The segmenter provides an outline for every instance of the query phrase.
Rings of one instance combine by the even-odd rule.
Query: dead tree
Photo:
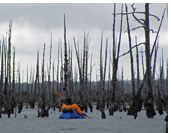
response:
[[[112,88],[112,95],[110,99],[111,103],[110,101],[109,114],[109,115],[113,115],[114,114],[115,98],[115,94],[117,83],[117,75],[118,65],[119,59],[120,47],[121,41],[122,27],[122,23],[123,15],[121,14],[120,30],[118,45],[119,46],[116,46],[115,35],[115,30],[116,14],[116,4],[114,4],[114,12],[113,17],[114,15],[113,22],[113,52],[112,50],[113,55],[112,60],[113,58],[112,63],[112,80],[111,84]],[[123,5],[122,3],[121,9],[121,13],[122,13],[123,13]],[[117,52],[116,50],[117,48]]]
[[[59,92],[60,92],[59,89],[59,60],[60,62],[59,57],[59,44],[58,47],[58,54],[57,67],[57,76],[56,74],[57,78],[57,82],[56,91]]]
[[[167,59],[166,72],[166,95],[165,102],[166,106],[165,104],[166,111],[166,115],[167,114],[165,119],[166,123],[166,133],[168,133],[168,61]]]
[[[47,102],[46,88],[45,81],[46,81],[45,78],[45,71],[44,67],[45,59],[45,43],[44,46],[43,51],[43,55],[42,70],[42,82],[41,89],[42,87],[41,96],[39,99],[38,106],[38,116],[36,117],[48,117],[49,115],[49,111],[50,107],[48,103]]]
[[[88,95],[89,95],[88,99],[89,103],[90,112],[93,112],[93,107],[90,102],[92,101],[92,93],[91,84],[92,72],[92,68],[93,68],[92,64],[92,60],[93,52],[91,55],[90,69],[90,73],[89,86],[89,90]]]
[[[154,97],[156,100],[156,93],[157,95],[156,89],[157,87],[155,83],[155,79],[156,67],[157,54],[158,50],[158,42],[157,45],[155,48],[154,58],[153,65],[153,81],[154,93]]]
[[[136,57],[137,71],[137,89],[139,87],[140,83],[140,77],[139,64],[139,52],[138,47],[136,47]],[[135,42],[137,46],[137,44],[137,37],[135,37]]]
[[[12,26],[12,22],[10,19],[9,24],[9,29],[8,44],[8,53],[7,68],[7,83],[8,85],[7,96],[9,96],[9,91],[11,91],[11,40]]]
[[[68,85],[68,62],[69,64],[68,60],[69,61],[67,57],[67,48],[66,33],[66,28],[65,17],[65,13],[64,16],[64,88],[63,88],[65,95],[64,95],[66,98],[69,97],[69,92],[68,88],[69,90]]]
[[[155,115],[154,111],[155,113],[154,108],[154,104],[153,102],[154,100],[152,87],[151,72],[151,63],[150,48],[150,32],[149,21],[150,23],[149,18],[149,5],[147,2],[145,5],[145,19],[144,23],[145,37],[145,47],[146,63],[147,79],[148,94],[147,95],[147,106],[146,113],[148,114],[146,114],[148,118],[153,118],[153,116]]]
[[[53,61],[52,68],[52,94],[55,90],[55,66]],[[52,107],[55,112],[56,107],[55,109],[56,100],[56,97],[54,93],[52,96]]]
[[[49,58],[50,56],[49,61],[48,74],[48,102],[50,105],[51,107],[52,103],[52,95],[51,82],[51,75],[50,77],[51,73],[51,61],[52,47],[52,35],[51,33],[51,37],[50,50],[50,54]]]
[[[15,109],[15,118],[16,116],[16,107],[17,103],[16,98],[16,92],[15,79],[15,47],[13,47],[13,75],[12,88],[12,95],[11,108],[12,113],[14,113],[14,107]]]
[[[111,49],[109,44],[109,63],[108,67],[109,65],[108,72],[108,80],[107,85],[106,98],[107,103],[106,107],[109,108],[110,97],[110,93],[111,81]]]
[[[64,72],[63,68],[64,70],[63,65],[63,58],[62,47],[61,50],[61,64],[60,69],[61,67],[60,72],[60,82],[61,80],[60,84],[60,88],[61,88],[65,85],[63,85],[64,83]],[[60,93],[61,92],[63,91],[60,89]]]
[[[36,100],[36,96],[39,98],[40,96],[40,86],[39,75],[40,77],[39,72],[39,49],[37,52],[37,60],[36,69],[36,73],[35,86],[34,96]],[[37,89],[37,93],[36,91]],[[37,94],[38,95],[36,95],[36,94]],[[37,100],[38,100],[38,99],[37,98]]]
[[[89,102],[88,101],[88,78],[87,80],[88,76],[88,52],[89,38],[88,34],[86,35],[84,31],[84,40],[83,49],[83,53],[81,56],[79,53],[79,42],[76,43],[75,37],[74,39],[73,37],[74,43],[74,44],[77,60],[78,67],[79,73],[80,89],[80,97],[79,99],[85,110],[86,113],[87,109],[87,106]]]
[[[18,65],[18,113],[21,113],[23,106],[23,102],[21,98],[22,93],[21,92],[21,79],[20,66],[20,62]]]
[[[3,37],[2,48],[0,49],[1,53],[1,71],[0,84],[0,119],[2,116],[2,108],[4,104],[4,100],[3,89],[3,82],[4,78],[3,80],[4,76],[4,48],[5,42],[4,44],[4,39]]]
[[[7,59],[7,70],[6,74],[7,74],[5,78],[4,95],[5,93],[5,109],[8,116],[8,118],[10,118],[11,112],[11,40],[12,26],[12,22],[10,19],[9,24],[9,31],[8,35],[9,33],[8,40],[8,44]]]
[[[33,93],[34,89],[34,83],[33,85],[34,81],[34,70],[35,72],[34,68],[31,67],[30,74],[30,82],[29,86],[30,90],[30,97],[29,104],[32,109],[34,109],[35,105],[34,92]]]
[[[29,91],[29,83],[28,79],[29,81],[28,76],[29,76],[28,71],[28,64],[27,67],[27,78],[26,89],[27,93],[26,98],[26,108],[28,108],[29,98],[30,100]]]
[[[132,45],[131,38],[130,29],[129,22],[128,13],[127,4],[125,4],[126,15],[127,23],[127,30],[129,42],[129,47],[130,53],[129,51],[130,55],[131,67],[131,72],[132,86],[132,106],[131,104],[130,108],[133,108],[128,111],[128,114],[134,115],[134,119],[136,119],[137,115],[137,103],[135,95],[135,83],[134,68],[133,58],[132,49]]]
[[[153,94],[151,76],[152,76],[151,71],[151,59],[153,55],[153,51],[156,44],[156,40],[157,40],[160,29],[164,15],[164,12],[162,18],[162,19],[159,26],[156,36],[156,38],[153,45],[151,53],[150,52],[150,32],[151,30],[149,26],[149,17],[152,16],[159,21],[160,19],[156,16],[149,13],[149,5],[147,2],[145,5],[145,12],[135,12],[136,8],[134,8],[134,4],[132,4],[132,6],[133,12],[124,14],[124,15],[131,14],[137,22],[141,24],[142,26],[137,27],[131,30],[135,30],[139,28],[144,28],[145,34],[145,42],[143,43],[141,43],[135,46],[136,47],[142,44],[145,44],[145,48],[146,62],[146,73],[144,75],[143,81],[138,91],[137,92],[137,97],[138,99],[141,94],[142,88],[143,87],[143,83],[145,83],[144,79],[145,80],[147,81],[147,86],[148,90],[146,100],[145,99],[146,107],[147,117],[152,119],[155,114],[154,107],[154,102],[153,104],[154,99]],[[143,14],[145,14],[145,19],[138,19],[135,15],[136,13]],[[131,51],[126,52],[128,53]],[[121,14],[123,14],[122,12]],[[123,55],[125,55],[124,53]],[[165,10],[164,11],[165,13]]]
[[[103,52],[102,48],[103,50],[102,46],[103,48],[103,33],[102,31],[101,40],[100,55],[100,88],[99,92],[100,96],[99,98],[100,102],[98,103],[100,103],[100,107],[101,115],[102,119],[105,119],[106,117],[104,109],[105,109],[105,82],[106,72],[107,58],[108,42],[107,38],[106,41],[106,45],[105,54],[105,58],[104,67],[103,65],[102,50]]]

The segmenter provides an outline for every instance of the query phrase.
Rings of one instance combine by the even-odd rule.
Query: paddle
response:
[[[62,99],[64,99],[64,97],[59,93],[55,91],[53,93],[60,97]],[[91,117],[86,114],[83,114],[86,116],[90,119],[94,118],[92,117]]]
[[[94,118],[92,117],[91,117],[86,114],[83,114],[86,116],[90,119]]]
[[[62,99],[64,99],[64,97],[59,93],[55,91],[53,93],[60,97]]]

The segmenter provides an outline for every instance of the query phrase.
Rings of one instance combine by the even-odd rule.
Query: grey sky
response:
[[[65,13],[66,17],[67,37],[67,41],[73,44],[73,36],[80,42],[81,47],[83,43],[83,38],[84,32],[89,33],[90,39],[90,49],[89,54],[93,53],[93,61],[96,65],[93,69],[93,77],[95,81],[96,75],[96,71],[99,72],[99,57],[101,33],[103,29],[104,37],[104,46],[106,38],[108,38],[111,49],[112,49],[112,27],[113,19],[112,15],[113,9],[113,3],[93,4],[85,3],[87,4],[61,4],[57,3],[53,4],[0,4],[0,29],[1,41],[3,36],[8,30],[8,23],[11,18],[13,22],[12,33],[12,45],[16,47],[16,69],[19,61],[22,70],[26,71],[27,64],[29,64],[29,68],[36,66],[36,56],[38,48],[40,52],[40,63],[42,60],[42,56],[43,44],[46,43],[46,63],[49,59],[50,35],[52,32],[53,40],[52,60],[57,64],[57,49],[59,44],[63,44],[63,16]],[[168,24],[167,11],[161,28],[159,44],[158,63],[159,64],[161,57],[161,50],[163,47],[165,63],[168,56]],[[129,54],[127,56],[120,58],[119,65],[119,71],[123,65],[123,67],[125,78],[130,78],[130,67]],[[160,19],[166,6],[165,2],[162,4],[150,4],[150,13],[157,15]],[[120,55],[128,50],[128,46],[127,33],[123,33],[122,38],[121,45],[121,50]],[[134,40],[136,34],[139,42],[137,43],[143,42],[144,39],[143,34],[144,34],[143,30],[138,30],[131,33],[132,37],[132,42],[135,46]],[[151,16],[150,27],[157,31],[160,22],[158,22],[153,18]],[[135,4],[135,7],[137,7],[137,11],[141,11],[144,10],[144,4]],[[137,22],[134,21],[130,15],[130,20],[131,28],[137,27]],[[73,67],[77,66],[76,62],[74,46],[73,48],[73,54],[74,62]],[[117,35],[119,30],[120,16],[117,16]],[[125,16],[124,18],[123,32],[126,30]],[[155,34],[151,36],[151,45],[154,41]],[[120,12],[120,4],[117,4],[117,12]],[[129,11],[133,11],[132,10],[129,3]],[[135,57],[134,62],[135,64]],[[125,13],[125,7],[124,10]]]

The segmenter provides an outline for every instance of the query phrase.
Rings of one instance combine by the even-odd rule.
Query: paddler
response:
[[[87,116],[80,108],[77,104],[74,104],[71,98],[66,98],[68,99],[64,99],[64,103],[61,108],[63,112],[64,113],[68,112],[72,113],[76,113],[82,115],[86,115]]]

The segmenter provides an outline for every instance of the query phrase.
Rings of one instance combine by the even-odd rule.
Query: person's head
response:
[[[67,104],[71,105],[72,103],[72,99],[71,98],[67,98],[67,100],[66,98]]]

